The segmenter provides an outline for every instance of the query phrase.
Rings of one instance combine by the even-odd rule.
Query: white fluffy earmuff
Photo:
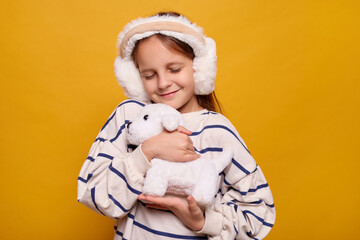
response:
[[[138,69],[135,65],[131,56],[137,41],[148,37],[158,33],[176,38],[188,44],[193,49],[195,57],[193,63],[195,86],[195,95],[207,95],[214,91],[215,87],[215,79],[217,67],[216,45],[214,40],[204,35],[202,29],[194,23],[182,16],[177,17],[168,15],[162,16],[155,16],[145,18],[141,18],[134,20],[125,26],[123,30],[118,36],[117,46],[119,49],[119,56],[116,57],[114,65],[115,67],[115,75],[120,85],[124,90],[126,95],[130,98],[142,101],[148,101],[150,100],[146,93],[142,83],[140,74]]]

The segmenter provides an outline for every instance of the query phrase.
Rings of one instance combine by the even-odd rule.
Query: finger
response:
[[[194,149],[193,146],[193,142],[191,138],[189,136],[187,140],[190,145],[191,145],[192,149]]]
[[[152,203],[151,202],[147,200],[147,196],[143,194],[140,194],[137,198],[138,200],[146,204]]]
[[[192,160],[194,160],[199,158],[202,156],[200,154],[194,151],[188,150],[185,152],[185,155],[187,155],[191,156]]]
[[[147,195],[145,195],[144,199],[142,200],[144,200],[149,204],[159,205],[160,207],[160,205],[164,207],[164,202],[165,204],[164,198],[160,197],[153,196]]]
[[[199,154],[195,153],[185,153],[183,156],[178,159],[178,162],[186,162],[193,161],[199,158],[200,156]]]
[[[191,131],[182,126],[179,126],[177,129],[178,132],[188,135],[191,135],[193,133]]]
[[[193,196],[189,196],[188,195],[187,200],[189,207],[189,209],[193,210],[197,210],[195,209],[199,208],[196,202],[196,201]]]
[[[141,200],[145,200],[146,196],[145,195],[141,193],[142,194],[138,195],[137,199],[143,201]]]
[[[160,210],[168,210],[168,208],[157,204],[146,204],[146,207]]]
[[[197,205],[196,201],[193,196],[188,196],[187,199],[188,204],[189,208],[189,211],[193,214],[198,214],[202,213],[202,211],[198,205]]]

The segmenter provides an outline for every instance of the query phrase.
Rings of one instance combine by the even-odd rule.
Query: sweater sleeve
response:
[[[91,148],[89,154],[82,167],[78,179],[78,201],[99,213],[112,218],[120,218],[126,215],[136,203],[137,197],[141,192],[145,174],[150,165],[141,150],[141,146],[137,147],[133,152],[128,152],[128,146],[125,135],[125,128],[128,121],[126,113],[135,113],[136,109],[140,109],[143,104],[136,101],[128,100],[120,104],[110,117],[101,130]]]
[[[272,194],[268,184],[260,168],[255,162],[242,139],[241,139],[236,130],[229,121],[221,128],[222,135],[219,144],[223,147],[230,148],[235,152],[231,164],[220,174],[222,175],[219,192],[216,197],[215,204],[205,211],[206,221],[203,229],[199,232],[207,234],[209,239],[238,239],[245,240],[262,239],[270,232],[275,220],[275,209]]]

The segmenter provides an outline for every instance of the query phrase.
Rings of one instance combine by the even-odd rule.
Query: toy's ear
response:
[[[167,114],[163,114],[161,118],[163,127],[168,131],[170,131],[170,132],[175,130],[179,127],[180,121],[180,120],[179,116],[175,114],[170,114],[171,113]]]

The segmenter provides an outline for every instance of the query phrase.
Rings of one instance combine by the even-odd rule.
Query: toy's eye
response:
[[[144,115],[143,119],[146,121],[148,119],[148,115]]]

